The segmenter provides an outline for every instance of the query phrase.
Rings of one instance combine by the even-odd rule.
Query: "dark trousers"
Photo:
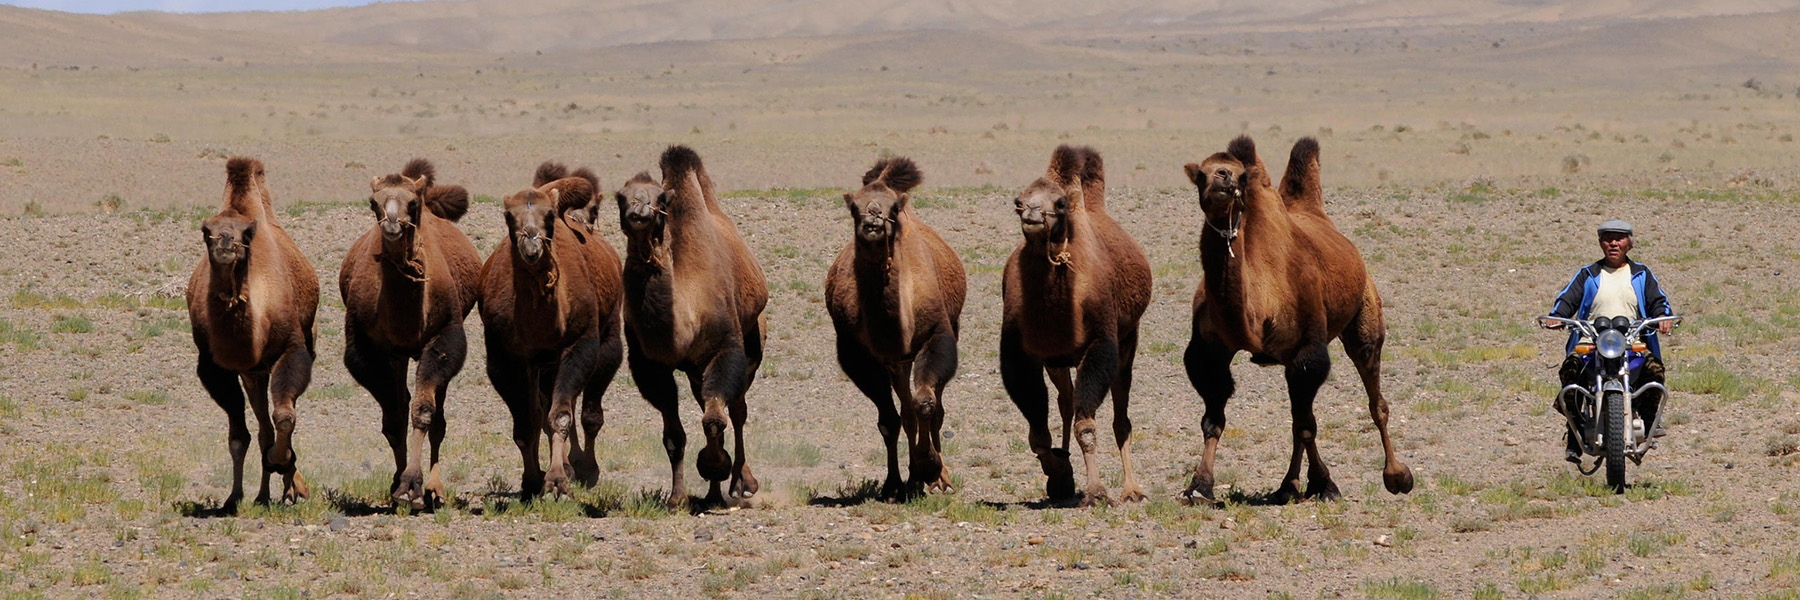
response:
[[[1588,385],[1595,375],[1586,357],[1571,353],[1565,360],[1559,372],[1562,385]],[[1646,383],[1653,382],[1661,384],[1665,381],[1665,367],[1662,361],[1654,355],[1648,355],[1642,365],[1631,373],[1632,386],[1634,390]],[[1633,401],[1633,409],[1648,427],[1654,424],[1662,397],[1662,393],[1653,391],[1639,396]]]

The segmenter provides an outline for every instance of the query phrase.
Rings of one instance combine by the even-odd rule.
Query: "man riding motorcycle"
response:
[[[1597,317],[1641,319],[1673,315],[1673,311],[1656,278],[1646,265],[1629,260],[1628,254],[1632,248],[1633,227],[1627,222],[1615,219],[1601,224],[1597,229],[1602,259],[1580,268],[1558,295],[1549,314],[1553,316],[1586,320]],[[1647,331],[1642,335],[1650,354],[1642,366],[1630,375],[1634,389],[1647,382],[1663,383],[1664,365],[1661,359],[1657,333],[1667,334],[1673,329],[1670,322],[1659,323],[1656,331]],[[1562,386],[1579,385],[1591,381],[1594,375],[1585,356],[1573,353],[1580,334],[1572,332],[1565,350],[1569,353],[1560,370]],[[1634,400],[1633,410],[1647,423],[1657,423],[1656,415],[1663,395],[1654,390]],[[1579,464],[1582,456],[1581,444],[1573,436],[1565,432],[1566,460]],[[1650,434],[1653,438],[1665,435],[1658,426]],[[1561,403],[1554,404],[1561,411]]]

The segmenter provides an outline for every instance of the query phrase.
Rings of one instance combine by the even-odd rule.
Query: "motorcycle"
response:
[[[1662,418],[1668,413],[1668,391],[1660,382],[1643,383],[1634,390],[1631,380],[1631,371],[1643,365],[1650,354],[1642,335],[1646,329],[1664,323],[1679,324],[1681,316],[1667,316],[1648,319],[1631,319],[1626,317],[1596,318],[1591,322],[1552,316],[1537,317],[1537,324],[1546,329],[1574,328],[1580,335],[1573,353],[1586,358],[1586,373],[1593,373],[1592,383],[1567,385],[1556,396],[1556,407],[1565,416],[1568,429],[1586,454],[1597,457],[1592,468],[1576,464],[1583,475],[1591,475],[1603,465],[1606,469],[1606,483],[1617,493],[1622,493],[1626,485],[1626,459],[1638,465],[1646,453],[1656,446],[1651,432],[1660,431]],[[1663,395],[1653,423],[1646,425],[1633,407],[1632,400],[1653,390]]]

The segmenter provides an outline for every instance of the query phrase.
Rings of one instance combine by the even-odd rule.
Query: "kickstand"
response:
[[[1586,468],[1577,463],[1578,470],[1582,473],[1583,476],[1592,476],[1600,467],[1604,463],[1605,457],[1601,456],[1596,458],[1592,468]]]

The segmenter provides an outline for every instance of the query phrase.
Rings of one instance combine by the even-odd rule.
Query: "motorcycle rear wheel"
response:
[[[1627,406],[1623,393],[1616,391],[1611,391],[1603,394],[1603,406],[1606,413],[1606,425],[1603,435],[1605,467],[1607,484],[1616,494],[1623,493],[1626,486],[1625,432],[1627,425]]]

